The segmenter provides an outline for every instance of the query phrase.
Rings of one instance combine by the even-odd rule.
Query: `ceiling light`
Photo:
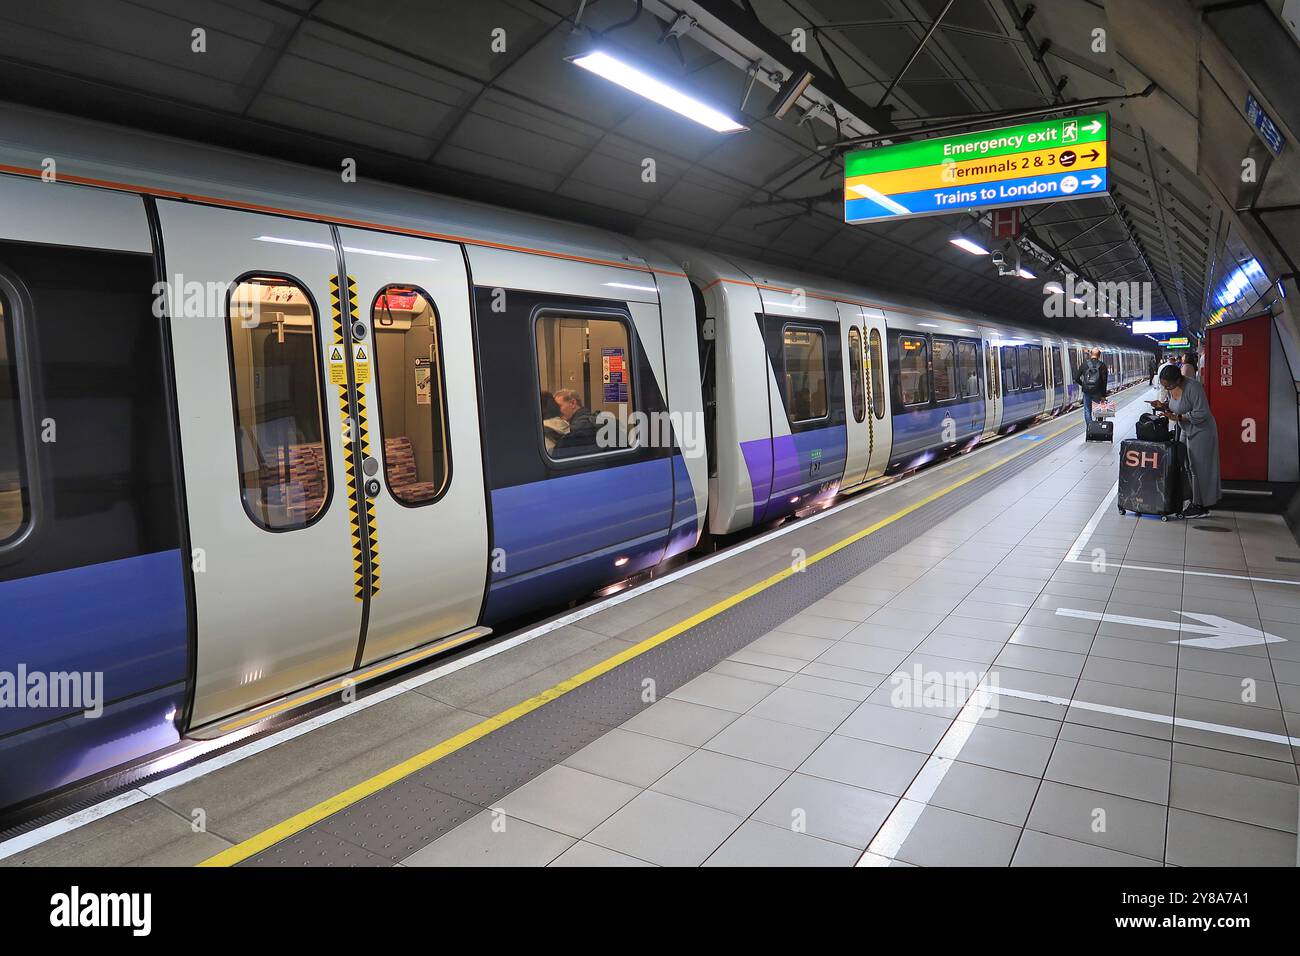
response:
[[[963,235],[958,234],[950,237],[949,242],[969,253],[976,255],[988,255],[990,251]]]
[[[689,95],[659,80],[604,51],[597,50],[571,57],[570,62],[694,121],[721,133],[744,131],[747,127]]]
[[[1064,294],[1064,288],[1060,282],[1054,281],[1049,281],[1044,286],[1044,292],[1055,294]]]
[[[1032,279],[1036,278],[1036,274],[1021,266],[1016,273],[1019,277],[1026,279]]]

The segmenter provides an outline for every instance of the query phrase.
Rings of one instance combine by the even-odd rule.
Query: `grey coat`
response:
[[[1181,398],[1169,398],[1169,408],[1172,413],[1187,417],[1187,421],[1180,424],[1187,447],[1192,486],[1192,503],[1207,507],[1217,504],[1221,496],[1220,461],[1217,427],[1210,410],[1208,400],[1200,382],[1193,379],[1184,379]]]

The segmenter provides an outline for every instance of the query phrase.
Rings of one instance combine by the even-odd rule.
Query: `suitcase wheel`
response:
[[[1159,519],[1163,522],[1167,522],[1169,519],[1167,515],[1161,515]]]
[[[1121,505],[1118,510],[1121,515],[1125,515],[1126,511]]]

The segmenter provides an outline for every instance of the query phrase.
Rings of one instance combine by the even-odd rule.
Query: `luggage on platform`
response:
[[[1140,515],[1160,516],[1162,521],[1183,511],[1185,496],[1186,445],[1176,438],[1168,441],[1145,441],[1137,438],[1121,441],[1118,489],[1118,508],[1121,513],[1134,512]]]
[[[1113,441],[1113,430],[1114,422],[1107,420],[1095,419],[1087,424],[1086,437],[1086,441]]]

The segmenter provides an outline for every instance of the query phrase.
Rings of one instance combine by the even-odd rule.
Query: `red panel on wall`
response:
[[[1269,382],[1272,318],[1266,314],[1221,328],[1210,328],[1202,378],[1218,428],[1222,476],[1225,480],[1268,481]]]

